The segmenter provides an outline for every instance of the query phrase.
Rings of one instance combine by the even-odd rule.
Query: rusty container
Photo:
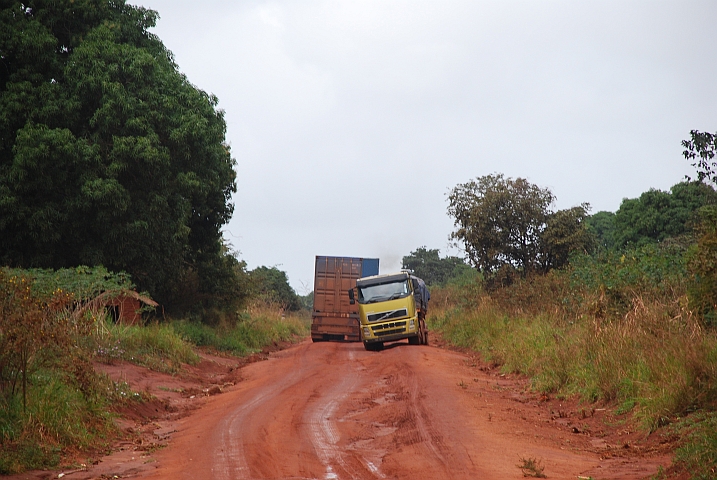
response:
[[[357,279],[366,276],[377,275],[379,268],[379,258],[370,258],[317,256],[315,266],[314,292],[311,334],[313,342],[334,340],[341,341],[360,341],[359,331],[358,304],[351,305],[349,301],[348,290],[355,288]]]

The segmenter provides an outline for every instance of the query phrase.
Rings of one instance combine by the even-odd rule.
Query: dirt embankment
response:
[[[112,454],[61,472],[33,472],[15,478],[56,478],[61,473],[68,479],[111,478],[264,479],[517,479],[536,471],[527,468],[532,460],[548,479],[634,479],[647,477],[670,464],[670,444],[656,433],[649,437],[610,409],[531,394],[524,379],[505,376],[471,356],[441,348],[395,344],[380,352],[366,352],[360,343],[303,343],[277,352],[255,356],[245,361],[206,356],[201,364],[174,378],[125,364],[101,367],[110,375],[152,395],[154,399],[125,410],[121,425],[129,438]]]

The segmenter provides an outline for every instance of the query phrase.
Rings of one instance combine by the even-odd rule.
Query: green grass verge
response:
[[[621,412],[632,411],[649,430],[665,424],[673,417],[710,406],[717,398],[717,339],[713,333],[688,329],[685,325],[669,324],[665,319],[648,317],[602,324],[588,321],[570,323],[544,315],[532,317],[509,317],[488,304],[470,310],[462,309],[448,310],[429,316],[430,327],[440,330],[446,339],[456,345],[473,349],[481,353],[486,360],[500,365],[503,371],[521,373],[530,377],[534,388],[539,391],[564,395],[578,394],[586,401],[602,400],[619,403]]]
[[[274,342],[285,341],[290,341],[295,338],[302,338],[308,335],[310,327],[310,318],[297,315],[289,315],[283,316],[279,311],[268,309],[256,309],[252,312],[242,315],[236,325],[232,326],[223,325],[215,328],[197,322],[185,320],[173,321],[171,325],[175,332],[187,341],[199,346],[209,347],[236,355],[244,355],[258,351]]]
[[[693,480],[711,480],[717,477],[717,412],[699,414],[685,421],[681,428],[686,431],[686,443],[676,451],[675,463],[691,473]]]
[[[103,396],[83,394],[74,383],[56,371],[44,370],[30,376],[28,401],[25,409],[20,395],[8,396],[0,401],[0,474],[13,474],[29,469],[51,468],[59,465],[62,451],[68,448],[82,449],[103,447],[112,438],[115,428],[107,409],[112,397],[116,394],[116,388],[104,390],[108,380],[98,378],[97,392],[107,391]]]
[[[480,352],[485,360],[500,366],[504,372],[517,372],[529,377],[535,390],[561,396],[577,395],[588,403],[602,400],[617,406],[616,413],[635,416],[646,430],[653,430],[677,421],[677,433],[684,437],[684,444],[677,453],[676,463],[690,471],[695,479],[717,478],[717,414],[698,413],[713,411],[717,403],[717,332],[704,326],[689,314],[674,317],[660,302],[635,300],[632,310],[622,317],[608,320],[584,315],[569,322],[565,315],[548,313],[520,314],[500,306],[487,295],[480,293],[456,299],[456,291],[444,292],[436,290],[437,306],[428,318],[429,328],[440,331],[445,339],[453,344]],[[686,416],[692,423],[683,423]]]
[[[164,373],[177,373],[181,368],[182,364],[195,364],[199,362],[199,356],[194,352],[192,344],[180,336],[170,324],[153,323],[146,326],[127,326],[114,324],[102,319],[103,324],[98,329],[99,334],[91,339],[94,344],[95,354],[100,360],[107,361],[122,359]]]

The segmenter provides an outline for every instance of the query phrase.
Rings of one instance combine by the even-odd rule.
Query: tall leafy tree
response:
[[[696,244],[690,249],[689,260],[689,269],[692,276],[689,290],[690,306],[703,316],[707,324],[717,327],[717,201],[712,200],[700,208],[697,212],[699,219],[696,223]],[[717,133],[713,134],[691,130],[690,135],[690,140],[685,140],[681,143],[685,148],[683,155],[697,170],[697,181],[702,184],[711,182],[717,184]]]
[[[456,229],[451,235],[451,240],[463,242],[470,263],[486,274],[516,270],[523,275],[545,272],[552,268],[561,267],[567,264],[569,253],[575,250],[588,251],[591,247],[592,239],[583,223],[590,205],[586,204],[571,209],[553,212],[551,207],[555,197],[549,189],[539,187],[522,178],[512,179],[499,174],[479,177],[475,180],[456,186],[448,195],[449,204],[448,212],[454,219]]]
[[[42,0],[27,2],[4,2],[0,14],[0,261],[13,266],[62,268],[81,264],[100,265],[129,272],[138,286],[166,303],[177,299],[180,284],[190,277],[197,279],[198,292],[211,296],[218,270],[230,276],[235,266],[222,250],[220,230],[234,211],[229,197],[235,190],[234,161],[225,142],[226,125],[216,98],[196,88],[179,72],[171,54],[149,30],[159,17],[154,11],[125,4],[125,0],[77,0],[73,2]]]
[[[615,247],[615,213],[606,211],[601,211],[585,218],[585,224],[587,229],[594,237],[597,248],[611,249]]]
[[[584,222],[588,216],[589,204],[585,203],[579,206],[555,212],[548,216],[545,228],[541,236],[543,270],[546,271],[552,268],[560,268],[566,266],[569,262],[570,253],[577,251],[586,253],[592,251],[595,243],[595,236],[589,232]]]
[[[485,273],[494,272],[503,265],[512,265],[525,273],[540,270],[540,237],[546,222],[554,196],[548,189],[542,189],[522,178],[512,179],[500,174],[481,176],[466,183],[457,185],[448,195],[449,204],[448,212],[454,219],[456,230],[451,234],[450,239],[463,242],[470,263]]]

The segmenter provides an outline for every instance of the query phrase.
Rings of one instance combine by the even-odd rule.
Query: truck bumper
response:
[[[314,317],[311,326],[311,336],[313,341],[360,341],[359,323],[357,319],[341,317]]]
[[[405,333],[401,334],[397,334],[389,335],[382,337],[375,337],[362,339],[364,343],[379,343],[396,341],[410,338],[414,337],[418,337],[418,333],[412,333],[410,334]]]
[[[418,337],[419,333],[418,324],[418,319],[414,317],[398,321],[385,322],[377,324],[361,324],[361,339],[366,343],[379,343],[395,341],[414,337]]]

